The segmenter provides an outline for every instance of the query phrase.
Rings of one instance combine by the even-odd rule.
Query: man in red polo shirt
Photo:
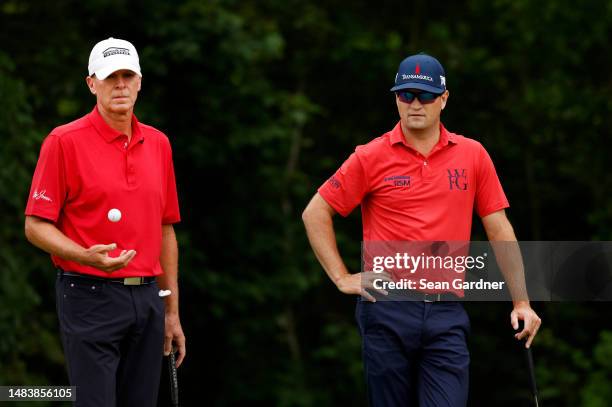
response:
[[[400,119],[393,130],[356,149],[330,179],[321,186],[302,214],[310,243],[321,265],[342,293],[360,295],[356,313],[363,344],[363,353],[370,405],[376,406],[418,405],[423,406],[465,406],[467,402],[469,356],[466,340],[470,322],[460,302],[447,301],[462,293],[452,289],[435,295],[416,290],[409,295],[414,301],[376,301],[375,295],[386,294],[384,289],[368,291],[373,279],[382,277],[369,272],[350,274],[337,249],[332,217],[337,213],[346,216],[360,204],[362,213],[364,249],[371,242],[412,242],[417,244],[435,241],[470,241],[473,210],[481,218],[490,241],[516,242],[515,234],[503,210],[509,206],[490,157],[479,142],[448,132],[439,120],[449,96],[444,70],[439,62],[429,55],[419,54],[408,57],[400,64],[393,89]],[[514,336],[518,339],[527,338],[526,347],[530,345],[542,322],[531,308],[521,278],[505,273],[514,302],[510,324],[517,331],[521,319],[525,327]]]
[[[178,314],[178,247],[173,227],[180,219],[171,148],[168,138],[161,132],[138,121],[132,112],[141,86],[141,73],[137,51],[129,41],[110,38],[97,43],[90,53],[87,86],[98,102],[92,112],[72,122],[54,129],[43,142],[26,207],[25,233],[30,242],[49,253],[59,272],[56,284],[57,308],[70,383],[76,387],[76,406],[156,406],[163,353],[169,354],[174,343],[178,350],[177,366],[181,364],[185,356],[185,339]],[[160,289],[171,291],[165,298]]]

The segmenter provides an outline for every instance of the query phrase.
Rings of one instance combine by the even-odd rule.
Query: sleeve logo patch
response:
[[[334,176],[332,176],[328,181],[331,186],[336,189],[339,189],[341,186],[341,182]]]
[[[46,195],[46,190],[40,190],[42,191],[35,190],[32,196],[33,199],[36,200],[44,200],[50,202],[52,202],[52,199],[47,196]]]

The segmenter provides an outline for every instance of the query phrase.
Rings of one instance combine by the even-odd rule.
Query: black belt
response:
[[[154,277],[136,277],[114,278],[106,278],[89,275],[79,273],[64,271],[58,268],[58,272],[60,276],[79,277],[77,278],[87,279],[125,285],[146,285],[155,282],[156,278]]]
[[[402,297],[406,297],[412,300],[418,301],[429,302],[451,301],[455,301],[460,300],[458,296],[454,294],[449,292],[433,294],[420,292],[415,290],[403,290],[400,295]]]

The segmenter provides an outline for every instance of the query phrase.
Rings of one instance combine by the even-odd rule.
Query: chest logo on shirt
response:
[[[402,175],[397,175],[395,176],[389,176],[384,178],[384,182],[395,187],[408,188],[410,188],[411,184],[411,178],[410,176]]]
[[[468,189],[467,174],[466,169],[447,169],[449,184],[449,190],[464,190],[464,191]]]

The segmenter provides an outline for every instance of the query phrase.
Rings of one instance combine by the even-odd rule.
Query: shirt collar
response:
[[[406,142],[401,126],[400,122],[398,122],[391,132],[390,135],[390,144],[393,145],[400,143],[404,144],[405,146],[410,147]],[[448,132],[441,122],[440,125],[440,138],[437,144],[438,146],[443,147],[447,146],[449,143],[456,144],[457,142],[455,138],[454,133]]]
[[[100,114],[96,105],[88,116],[90,121],[96,130],[104,139],[107,143],[111,143],[123,134],[108,125]],[[138,120],[134,114],[132,114],[132,120],[131,124],[132,130],[132,138],[137,142],[144,140],[144,136],[141,131]]]

